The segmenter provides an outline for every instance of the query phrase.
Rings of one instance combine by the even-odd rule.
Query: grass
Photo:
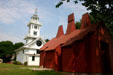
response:
[[[53,71],[33,71],[28,68],[31,68],[34,66],[29,67],[27,66],[21,65],[7,64],[3,63],[1,64],[0,65],[0,75],[58,75],[58,73]]]

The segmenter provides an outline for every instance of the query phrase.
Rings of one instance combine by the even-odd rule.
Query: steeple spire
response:
[[[39,20],[39,18],[37,14],[37,8],[36,8],[32,17],[30,18],[32,19]]]
[[[35,15],[37,15],[37,7],[35,10]]]

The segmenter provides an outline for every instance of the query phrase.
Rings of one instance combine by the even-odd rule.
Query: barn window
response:
[[[35,61],[35,56],[32,56],[32,61]]]

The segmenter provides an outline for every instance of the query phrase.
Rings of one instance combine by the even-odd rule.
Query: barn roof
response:
[[[63,34],[64,36],[63,26],[61,24],[58,29],[58,31],[56,37],[46,43],[40,50],[45,50],[54,49],[54,47],[57,47],[55,46],[61,42],[58,42],[58,38],[62,36]]]
[[[65,46],[69,45],[74,42],[78,40],[80,40],[84,38],[89,32],[92,32],[96,30],[97,25],[96,24],[92,24],[94,25],[88,27],[81,30],[80,30],[79,34],[78,31],[75,31],[70,34],[70,36],[71,38],[64,43],[63,46]]]
[[[72,12],[72,14],[68,16],[68,24],[66,33],[64,36],[63,28],[64,27],[60,26],[57,33],[57,36],[45,44],[41,49],[42,50],[47,51],[51,50],[55,50],[57,46],[58,48],[59,44],[60,46],[64,46],[68,45],[77,40],[79,40],[83,38],[87,33],[88,35],[88,32],[96,30],[95,29],[96,25],[92,24],[91,23],[88,13],[87,13],[82,16],[82,20],[81,27],[80,29],[76,29],[76,26],[74,20],[74,15]]]

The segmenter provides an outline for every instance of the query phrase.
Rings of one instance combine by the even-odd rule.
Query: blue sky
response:
[[[9,40],[13,42],[24,42],[24,38],[28,31],[27,23],[29,22],[30,18],[33,14],[36,8],[38,9],[38,15],[40,19],[39,21],[44,25],[41,28],[41,35],[45,40],[46,38],[50,39],[56,36],[57,30],[59,25],[63,25],[64,29],[64,33],[66,31],[67,23],[67,19],[69,14],[74,13],[75,15],[75,21],[79,21],[84,13],[88,12],[85,7],[80,4],[82,3],[75,4],[71,2],[69,3],[64,3],[61,7],[57,8],[55,8],[55,5],[60,1],[58,0],[0,0],[0,41],[4,41]]]

